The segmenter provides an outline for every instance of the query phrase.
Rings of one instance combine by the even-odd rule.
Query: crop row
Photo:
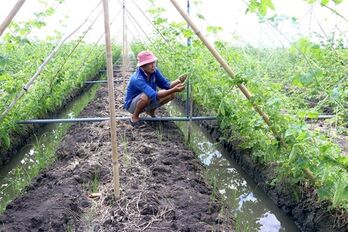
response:
[[[63,45],[59,51],[29,89],[0,123],[0,139],[2,149],[11,147],[11,136],[16,133],[19,134],[27,128],[16,123],[19,120],[44,117],[49,113],[54,111],[65,103],[74,93],[83,87],[85,81],[94,77],[105,65],[105,50],[104,46],[84,43],[79,43],[76,41],[72,41]],[[0,113],[4,112],[20,92],[36,71],[43,61],[56,45],[50,42],[6,41],[0,49],[0,61],[1,65],[0,76]],[[116,58],[120,53],[120,47],[114,47],[114,52]]]

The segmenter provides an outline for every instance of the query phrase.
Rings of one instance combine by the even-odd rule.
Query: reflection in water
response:
[[[281,230],[281,226],[279,222],[276,218],[275,215],[269,212],[267,212],[257,221],[260,225],[259,231],[262,232],[275,231],[279,231]]]
[[[261,231],[259,232],[299,231],[294,223],[280,210],[273,203],[241,169],[237,164],[227,158],[229,154],[225,154],[222,148],[212,142],[210,136],[205,134],[196,124],[192,124],[193,128],[191,134],[191,146],[201,161],[207,168],[207,177],[214,182],[214,186],[218,189],[224,201],[236,219],[236,231]],[[172,104],[166,109],[173,115],[178,115],[179,109]],[[187,126],[185,122],[177,122],[177,124],[186,136],[187,130]]]
[[[247,193],[246,193],[240,196],[239,197],[239,203],[238,201],[239,206],[238,206],[237,210],[242,211],[243,203],[250,201],[252,202],[256,202],[257,200],[253,195],[253,193],[251,192]]]
[[[212,159],[217,159],[221,157],[222,155],[221,153],[216,150],[213,149],[213,144],[209,142],[205,141],[206,142],[197,141],[196,138],[194,138],[197,143],[197,147],[200,151],[212,151],[212,153],[204,152],[203,152],[200,154],[199,155],[200,159],[205,165],[209,165],[212,161]]]

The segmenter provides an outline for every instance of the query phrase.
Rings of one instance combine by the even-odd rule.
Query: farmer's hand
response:
[[[185,88],[185,84],[184,83],[181,83],[177,84],[175,87],[174,85],[175,92],[180,92],[184,90]]]

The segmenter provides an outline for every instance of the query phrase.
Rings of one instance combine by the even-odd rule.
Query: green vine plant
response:
[[[247,7],[246,13],[250,12],[252,13],[256,12],[260,14],[262,16],[266,16],[267,13],[269,9],[274,11],[275,10],[276,10],[272,0],[249,0],[248,5],[248,9]],[[306,2],[309,4],[313,4],[318,3],[322,6],[328,6],[329,3],[339,4],[344,1],[342,0],[304,0],[304,2]]]

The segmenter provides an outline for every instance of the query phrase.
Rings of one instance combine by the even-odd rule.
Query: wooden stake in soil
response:
[[[214,47],[205,37],[199,30],[198,28],[193,22],[189,16],[178,4],[176,0],[170,0],[174,6],[179,12],[186,21],[191,27],[195,33],[205,45],[211,53],[229,75],[229,76],[233,78],[235,77],[235,75],[232,69],[227,63],[224,59]],[[270,119],[266,113],[262,111],[260,107],[251,101],[252,96],[248,89],[242,84],[237,84],[238,87],[244,95],[250,102],[257,113],[260,115],[271,130],[273,134],[281,144],[285,147],[287,147],[283,139],[274,128],[271,123]],[[311,181],[315,181],[314,176],[310,170],[306,168],[304,172]]]
[[[13,19],[14,17],[22,6],[24,4],[25,0],[18,0],[17,2],[9,14],[1,25],[0,28],[0,37]]]
[[[112,52],[110,35],[109,18],[109,13],[108,0],[103,0],[104,16],[105,35],[106,49],[107,69],[108,85],[109,107],[110,111],[111,131],[112,156],[112,163],[114,190],[116,199],[120,198],[120,191],[119,174],[118,151],[117,147],[116,124],[116,120],[114,92],[113,71]]]

